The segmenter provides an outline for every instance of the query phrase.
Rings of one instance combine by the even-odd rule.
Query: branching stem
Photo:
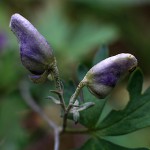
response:
[[[73,106],[73,105],[75,102],[80,93],[81,89],[85,86],[85,82],[86,81],[82,80],[77,87],[76,91],[74,93],[70,99],[69,104],[66,108],[66,106],[63,96],[63,91],[61,81],[59,77],[59,72],[57,67],[57,63],[56,58],[52,67],[53,68],[52,71],[54,78],[56,86],[57,91],[58,89],[58,94],[62,109],[63,109],[63,125],[62,132],[66,132],[65,131],[67,124],[67,120],[69,112]]]
[[[63,124],[62,128],[58,126],[50,119],[49,118],[43,111],[36,103],[33,99],[31,95],[30,94],[29,89],[27,85],[23,85],[26,83],[21,83],[20,89],[22,96],[28,105],[37,113],[43,118],[54,131],[54,138],[55,142],[54,146],[54,150],[59,150],[59,146],[60,140],[59,142],[60,133],[78,134],[85,134],[89,132],[87,129],[81,130],[82,129],[78,130],[67,129],[67,121],[68,115],[70,111],[74,105],[75,102],[80,93],[81,89],[84,87],[86,82],[85,83],[84,79],[80,82],[75,91],[73,95],[71,97],[68,106],[66,106],[63,95],[62,83],[59,76],[59,71],[57,67],[57,63],[55,58],[53,65],[51,66],[52,68],[52,72],[51,72],[54,78],[55,83],[56,87],[56,90],[52,90],[51,92],[57,93],[60,101],[61,106],[60,104],[61,108],[62,107],[64,115],[63,116]]]
[[[85,84],[84,80],[82,80],[77,87],[76,91],[74,93],[71,97],[69,103],[69,104],[64,114],[63,119],[63,128],[62,132],[65,132],[66,130],[67,124],[67,120],[69,112],[73,106],[73,105],[75,102],[80,93],[81,89],[85,86]]]
[[[55,82],[56,88],[58,90],[58,94],[60,102],[62,105],[61,105],[64,112],[66,110],[66,106],[63,95],[62,83],[59,76],[59,71],[57,67],[57,62],[55,57],[55,59],[52,67],[52,71]]]
[[[61,107],[65,109],[64,111],[63,122],[63,126],[62,128],[60,127],[51,120],[38,105],[32,97],[29,91],[29,89],[28,84],[24,81],[25,82],[21,82],[20,86],[20,90],[21,94],[25,101],[29,106],[34,111],[40,115],[43,120],[45,120],[49,126],[49,127],[53,129],[54,133],[54,150],[59,150],[60,140],[60,133],[75,134],[85,134],[89,133],[89,130],[87,129],[81,129],[77,130],[73,129],[67,129],[67,120],[69,112],[73,106],[74,103],[79,95],[79,94],[81,90],[85,84],[83,81],[80,82],[76,90],[72,96],[69,103],[68,107],[66,109],[65,103],[63,103],[64,99],[63,98],[63,94],[59,97],[63,107]],[[60,85],[59,81],[60,82],[59,78],[54,78],[57,79],[57,88],[61,89]]]

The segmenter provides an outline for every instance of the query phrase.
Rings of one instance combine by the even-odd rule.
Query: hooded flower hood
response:
[[[33,77],[37,76],[36,77],[36,79],[43,74],[45,73],[43,72],[50,70],[50,66],[52,65],[54,61],[54,57],[52,49],[46,40],[37,30],[29,21],[19,14],[15,14],[11,16],[10,27],[12,31],[16,36],[18,40],[20,48],[20,52],[21,60],[22,63],[25,67],[27,69],[34,75]]]
[[[91,68],[87,73],[84,79],[88,88],[92,94],[101,99],[101,98],[105,98],[112,90],[115,86],[121,77],[127,73],[133,71],[134,69],[137,65],[137,60],[134,56],[130,54],[123,53],[115,56],[110,57],[100,62]]]

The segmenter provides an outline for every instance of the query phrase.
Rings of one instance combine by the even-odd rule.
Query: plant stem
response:
[[[38,105],[32,97],[30,93],[28,84],[24,81],[20,83],[20,91],[22,96],[24,100],[28,105],[31,109],[41,116],[41,118],[45,121],[46,121],[50,128],[52,128],[54,133],[54,150],[59,150],[60,140],[60,131],[61,133],[74,134],[85,134],[89,133],[88,129],[81,129],[77,130],[71,129],[66,129],[67,122],[67,118],[69,111],[66,116],[67,117],[64,117],[66,123],[65,126],[63,125],[64,128],[63,129],[60,127],[48,117],[45,113]],[[81,89],[76,88],[79,89],[74,93],[76,93],[75,96],[76,94],[75,99],[79,93],[80,90],[81,90],[82,86],[81,87],[79,86],[80,88]]]
[[[65,132],[66,131],[67,121],[68,116],[69,112],[73,106],[73,105],[75,102],[80,93],[81,89],[85,86],[85,84],[84,80],[82,80],[77,87],[77,88],[73,95],[71,96],[68,107],[67,107],[63,117],[63,127],[62,132]]]
[[[69,112],[73,106],[73,105],[75,102],[80,93],[81,89],[84,87],[86,82],[85,83],[85,79],[82,80],[77,87],[76,91],[74,93],[71,97],[69,102],[69,106],[68,104],[67,108],[64,100],[63,93],[62,85],[59,75],[59,71],[57,67],[57,62],[55,57],[54,62],[52,67],[52,71],[54,78],[56,86],[57,91],[58,90],[57,94],[58,94],[61,105],[64,112],[62,113],[64,113],[63,118],[63,124],[62,133],[65,132],[67,124],[67,120]]]
[[[56,88],[58,90],[58,94],[60,102],[62,105],[61,105],[63,110],[65,111],[66,110],[66,106],[63,96],[63,92],[62,85],[59,75],[59,71],[57,67],[57,62],[55,57],[54,63],[52,67],[53,68],[52,72],[54,77]]]

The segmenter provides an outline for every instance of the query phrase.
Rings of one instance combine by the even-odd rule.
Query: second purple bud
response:
[[[102,99],[109,95],[112,90],[120,79],[121,77],[127,73],[132,71],[136,68],[137,64],[137,60],[133,55],[126,53],[122,53],[108,58],[100,62],[91,68],[87,73],[84,79],[83,80],[88,88],[90,92],[98,98]]]

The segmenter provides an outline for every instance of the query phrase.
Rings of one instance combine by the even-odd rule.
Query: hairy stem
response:
[[[63,110],[65,111],[66,109],[66,105],[64,100],[63,95],[62,83],[59,76],[59,71],[57,67],[57,64],[56,57],[54,63],[52,67],[53,68],[52,71],[54,78],[57,91],[58,89],[58,94],[61,105]]]
[[[63,119],[63,128],[62,132],[65,132],[66,130],[67,124],[67,120],[69,112],[73,106],[73,105],[75,102],[80,93],[81,89],[85,86],[85,84],[84,80],[82,80],[77,87],[76,91],[74,93],[71,97],[69,103],[69,104],[64,114]]]
[[[70,99],[70,101],[67,107],[64,100],[63,93],[62,85],[59,75],[59,71],[57,67],[57,62],[55,58],[52,68],[52,72],[55,82],[56,88],[58,91],[57,93],[56,91],[54,92],[58,94],[62,109],[63,109],[63,122],[62,133],[65,132],[67,125],[67,120],[69,112],[73,106],[73,105],[75,102],[80,93],[81,89],[85,86],[85,82],[86,83],[84,79],[81,81],[77,87],[76,91],[74,93]]]

